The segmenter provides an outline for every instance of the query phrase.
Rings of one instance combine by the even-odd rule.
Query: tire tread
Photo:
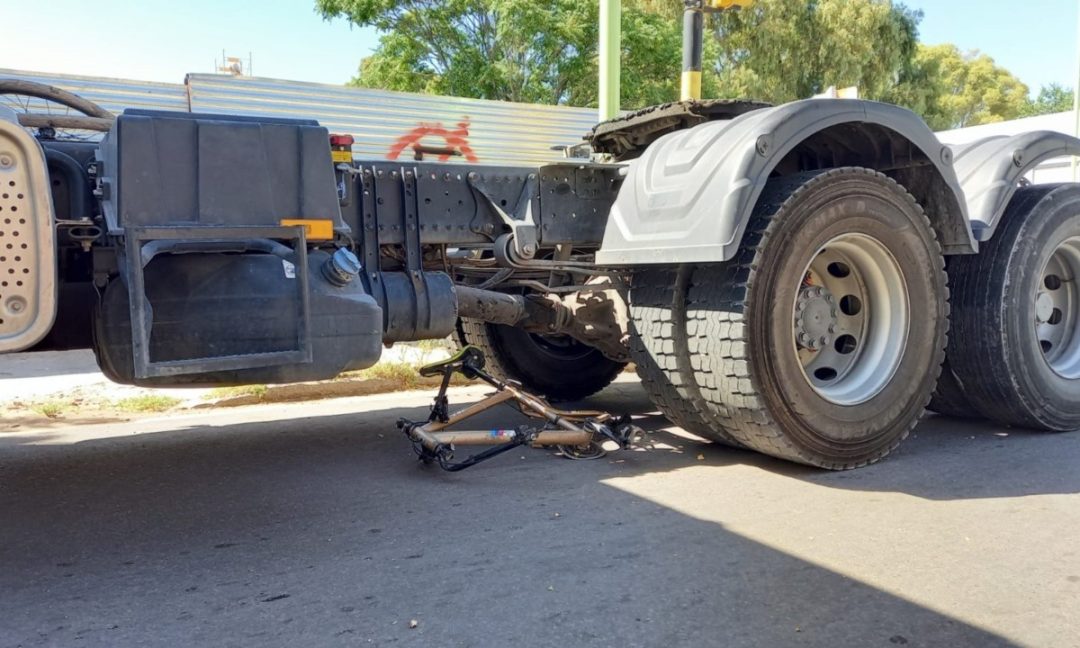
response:
[[[676,336],[685,336],[685,327],[681,326],[675,303],[677,270],[670,268],[650,268],[634,272],[630,294],[630,318],[631,322],[630,351],[638,375],[650,399],[665,417],[676,425],[693,434],[731,446],[739,446],[738,442],[723,430],[710,425],[679,388],[682,380],[675,351],[682,342]]]
[[[848,167],[801,173],[776,179],[767,185],[746,227],[740,248],[733,259],[719,266],[700,267],[690,285],[687,309],[688,344],[689,361],[696,371],[700,390],[714,421],[745,446],[775,457],[835,470],[856,468],[879,460],[895,449],[917,423],[921,415],[914,417],[903,431],[889,444],[870,456],[855,461],[823,459],[805,451],[788,437],[768,409],[760,393],[761,387],[750,370],[754,352],[743,312],[747,297],[759,274],[762,252],[784,219],[785,210],[815,185],[837,175],[857,173],[884,180],[905,196],[911,207],[917,211],[932,238],[939,264],[936,270],[944,275],[944,260],[931,223],[913,196],[884,174],[866,168]],[[944,344],[938,349],[932,370],[935,382],[944,356]],[[925,405],[931,398],[928,390]]]

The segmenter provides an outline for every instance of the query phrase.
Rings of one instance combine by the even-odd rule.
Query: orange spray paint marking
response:
[[[410,148],[416,150],[420,148],[422,140],[429,137],[439,137],[444,139],[446,152],[439,155],[438,160],[442,162],[448,161],[455,150],[469,162],[478,162],[479,158],[471,148],[468,142],[469,130],[469,122],[467,118],[463,121],[458,123],[456,129],[450,130],[444,127],[441,122],[427,123],[422,122],[417,126],[398,138],[388,151],[385,159],[392,160],[398,159],[402,152]]]

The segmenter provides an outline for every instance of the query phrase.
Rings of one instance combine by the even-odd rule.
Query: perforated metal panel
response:
[[[52,208],[44,157],[38,144],[21,127],[0,119],[0,352],[22,350],[36,343],[47,333],[53,322],[56,304],[56,268]]]

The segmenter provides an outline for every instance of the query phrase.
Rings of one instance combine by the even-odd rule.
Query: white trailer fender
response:
[[[711,122],[664,136],[651,145],[639,159],[631,163],[628,176],[611,211],[597,262],[612,265],[709,262],[729,260],[736,253],[745,225],[767,180],[781,166],[784,173],[796,172],[801,158],[811,158],[816,168],[857,165],[893,173],[924,205],[947,252],[972,252],[977,247],[967,222],[966,204],[952,164],[953,150],[942,144],[919,117],[906,109],[886,104],[857,100],[811,99],[748,112],[731,120]]]
[[[971,226],[977,241],[987,241],[992,236],[1022,176],[1044,161],[1058,157],[1080,155],[1080,139],[1052,131],[1032,131],[1012,136],[996,136],[953,147],[954,167],[966,197]]]

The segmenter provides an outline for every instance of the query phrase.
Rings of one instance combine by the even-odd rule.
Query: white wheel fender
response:
[[[615,265],[716,262],[730,259],[737,250],[750,213],[771,173],[790,151],[809,138],[830,128],[851,125],[856,133],[851,140],[858,155],[873,156],[895,166],[930,164],[945,190],[938,208],[957,240],[944,242],[952,249],[971,252],[975,245],[966,221],[966,207],[952,162],[952,151],[941,143],[917,115],[900,107],[861,100],[811,99],[753,111],[730,120],[714,121],[661,137],[630,165],[627,178],[610,213],[598,262]],[[890,158],[894,142],[907,158],[899,161]],[[852,152],[841,145],[841,153]]]
[[[987,241],[992,236],[1015,191],[1022,176],[1044,161],[1055,158],[1080,154],[1080,139],[1053,131],[1034,131],[1012,136],[996,136],[953,147],[954,166],[966,198],[971,225],[977,241]]]

